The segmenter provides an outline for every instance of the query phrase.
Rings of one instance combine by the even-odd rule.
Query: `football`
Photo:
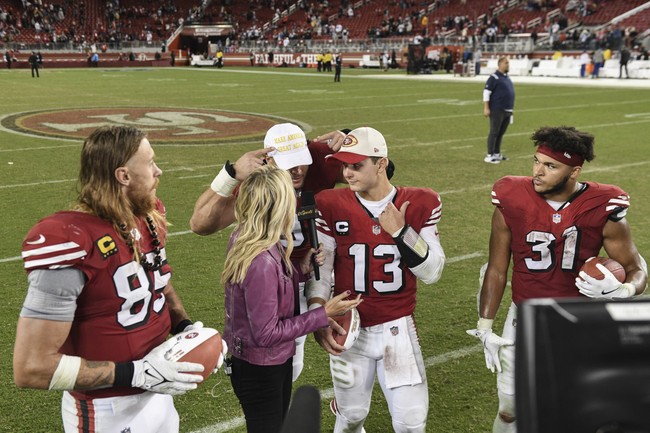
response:
[[[622,265],[616,261],[607,257],[591,257],[585,262],[580,271],[584,271],[588,275],[599,280],[604,278],[604,276],[600,270],[595,265],[599,263],[606,267],[617,279],[621,283],[625,281],[626,273]]]
[[[336,342],[348,349],[353,346],[359,335],[360,329],[360,319],[359,314],[356,308],[352,308],[343,315],[333,317],[334,320],[342,327],[346,330],[347,334],[343,335],[333,330],[333,335]]]
[[[210,328],[202,328],[180,333],[172,337],[177,340],[176,344],[165,354],[165,358],[172,361],[198,363],[204,365],[204,371],[200,373],[204,380],[210,375],[218,363],[222,350],[222,339],[221,335],[216,329]]]

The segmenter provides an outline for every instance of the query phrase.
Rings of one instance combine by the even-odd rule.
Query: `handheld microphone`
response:
[[[317,231],[315,221],[317,210],[313,193],[309,191],[304,191],[301,195],[302,206],[297,210],[298,221],[306,221],[308,228],[308,235],[310,246],[315,249],[318,249],[319,245]],[[312,255],[311,259],[313,267],[315,280],[319,280],[320,278],[319,268],[314,255]]]
[[[304,385],[297,389],[293,396],[291,404],[281,430],[281,433],[320,433],[320,417],[321,413],[320,408],[320,395],[317,389],[309,385]]]

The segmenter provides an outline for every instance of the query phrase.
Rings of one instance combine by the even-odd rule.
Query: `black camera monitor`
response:
[[[636,300],[544,299],[529,300],[521,304],[518,310],[516,342],[516,366],[515,370],[517,433],[650,433],[650,297]]]

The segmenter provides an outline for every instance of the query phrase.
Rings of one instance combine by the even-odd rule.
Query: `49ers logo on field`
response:
[[[46,136],[68,139],[84,139],[96,128],[107,125],[128,125],[146,131],[149,139],[152,143],[171,142],[182,143],[222,141],[226,142],[260,138],[274,124],[287,120],[253,114],[216,110],[173,108],[130,108],[89,108],[19,113],[4,117],[1,122],[3,127],[12,131],[29,135]]]

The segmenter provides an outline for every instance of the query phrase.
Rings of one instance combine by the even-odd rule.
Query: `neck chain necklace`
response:
[[[152,239],[151,243],[153,247],[153,252],[155,256],[152,264],[147,259],[145,254],[139,254],[139,261],[142,267],[147,271],[156,271],[162,268],[162,260],[160,246],[160,242],[153,219],[148,214],[145,218],[148,230]],[[124,235],[126,232],[126,226],[122,223],[120,227],[127,243],[132,250],[135,250],[134,243],[134,238],[137,239],[134,232],[138,229],[134,229],[129,235]]]

